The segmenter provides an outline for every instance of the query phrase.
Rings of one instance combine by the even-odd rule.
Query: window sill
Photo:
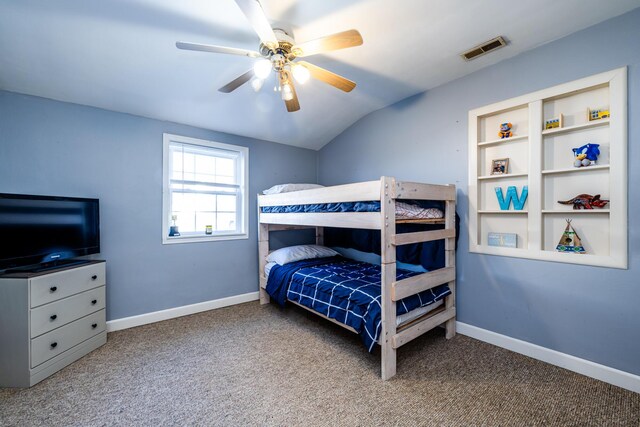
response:
[[[222,235],[214,236],[189,236],[171,237],[163,236],[162,244],[171,244],[194,243],[207,242],[218,241],[235,240],[248,239],[248,234],[247,233],[243,234]]]

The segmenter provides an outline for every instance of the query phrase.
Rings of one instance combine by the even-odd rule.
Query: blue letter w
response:
[[[524,205],[526,200],[528,196],[528,186],[524,186],[521,195],[519,199],[516,188],[515,186],[510,186],[507,188],[506,201],[503,195],[502,187],[495,187],[495,190],[501,210],[509,210],[510,205],[513,200],[514,210],[523,210]]]

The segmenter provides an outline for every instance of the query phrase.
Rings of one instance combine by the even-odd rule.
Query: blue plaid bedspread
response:
[[[269,273],[266,290],[275,301],[284,306],[286,300],[294,301],[353,328],[359,333],[367,349],[370,353],[378,341],[381,331],[381,266],[355,261],[340,257],[330,257],[294,262],[281,266],[276,264]],[[397,302],[397,315],[404,314],[414,309],[431,304],[443,298],[451,293],[449,287],[445,284],[403,299]],[[397,269],[397,281],[420,273]]]

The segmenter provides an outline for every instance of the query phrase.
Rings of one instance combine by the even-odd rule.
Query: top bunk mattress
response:
[[[310,204],[277,206],[265,206],[261,207],[261,213],[313,213],[336,212],[380,212],[380,201],[365,201],[363,202],[351,202]],[[441,219],[444,217],[443,210],[443,206],[441,202],[421,202],[414,203],[396,202],[396,219],[404,220],[431,219]]]

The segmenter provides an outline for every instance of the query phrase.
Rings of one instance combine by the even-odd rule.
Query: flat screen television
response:
[[[77,257],[100,252],[99,209],[99,199],[8,194],[0,193],[0,270],[4,270],[28,266],[41,267],[54,266]]]

